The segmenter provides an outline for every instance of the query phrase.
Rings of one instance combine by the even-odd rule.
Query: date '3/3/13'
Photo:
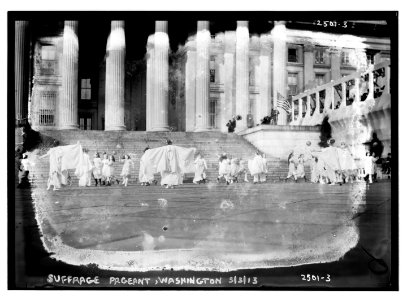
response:
[[[331,282],[331,278],[330,274],[323,275],[323,276],[311,274],[301,274],[301,280],[311,282],[311,281],[318,282]]]

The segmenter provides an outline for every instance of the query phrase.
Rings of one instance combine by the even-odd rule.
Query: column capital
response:
[[[168,21],[155,21],[155,32],[160,32],[167,33],[168,29]]]
[[[208,30],[209,32],[209,21],[198,21],[197,24],[197,28],[198,26],[197,30],[199,31],[204,30]]]
[[[286,22],[287,21],[274,21],[274,26],[284,26],[285,28]]]
[[[304,52],[313,52],[315,48],[313,44],[307,43],[305,43],[303,47],[304,47],[303,50],[304,48]]]
[[[76,20],[65,20],[64,22],[64,26],[67,27],[71,28],[76,32],[78,28],[78,21]]]
[[[121,20],[112,20],[111,23],[111,30],[113,30],[119,28],[124,28],[125,26],[125,21]]]
[[[328,49],[328,53],[332,55],[340,55],[340,54],[342,50],[342,48],[338,47],[331,47]]]
[[[260,38],[260,55],[271,55],[272,49],[272,40],[271,40],[269,35],[262,35]]]
[[[237,27],[248,27],[249,24],[248,23],[250,22],[246,21],[237,21]]]
[[[236,36],[235,32],[230,31],[226,31],[225,34],[224,43],[225,53],[234,53],[236,49]]]

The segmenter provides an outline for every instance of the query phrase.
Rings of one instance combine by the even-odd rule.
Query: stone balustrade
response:
[[[381,97],[384,95],[390,95],[390,62],[386,61],[375,65],[364,72],[358,72],[330,82],[313,89],[308,90],[293,97],[291,105],[291,118],[290,125],[295,125],[312,126],[321,124],[324,117],[328,116],[331,120],[345,117],[355,113],[361,115],[368,113],[376,103],[371,102],[378,98],[389,99],[391,97]],[[381,106],[391,105],[389,100],[389,104],[381,103]]]

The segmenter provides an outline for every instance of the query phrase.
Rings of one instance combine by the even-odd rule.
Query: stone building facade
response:
[[[235,115],[242,115],[242,121],[237,122],[237,132],[256,125],[274,109],[279,111],[277,123],[281,125],[287,124],[287,113],[277,106],[277,98],[285,99],[316,86],[366,68],[372,63],[377,63],[390,56],[390,39],[385,37],[359,36],[293,29],[288,28],[285,21],[270,22],[270,32],[260,34],[250,31],[250,21],[236,21],[236,30],[212,33],[209,21],[197,21],[195,34],[191,35],[177,51],[171,52],[168,30],[169,21],[155,21],[155,33],[148,36],[144,60],[129,60],[126,54],[126,41],[132,37],[126,36],[125,21],[112,20],[106,40],[104,57],[90,73],[84,74],[81,70],[80,47],[92,47],[92,43],[81,45],[78,38],[81,27],[80,21],[68,20],[60,23],[59,28],[33,36],[29,34],[30,23],[26,21],[15,21],[15,104],[17,121],[28,119],[35,129],[53,129],[171,131],[227,131],[226,123]]]

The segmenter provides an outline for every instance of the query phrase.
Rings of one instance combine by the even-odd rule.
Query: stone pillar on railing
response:
[[[310,117],[311,105],[310,106],[311,102],[311,97],[309,94],[307,97],[307,106],[306,117]]]
[[[294,100],[292,100],[291,113],[291,122],[295,121],[295,109]]]
[[[341,83],[342,91],[342,98],[341,107],[346,107],[347,96],[346,91],[347,90],[346,86],[346,82],[342,82],[344,83]]]
[[[367,99],[375,98],[374,97],[374,75],[373,71],[370,71],[369,73],[369,77],[368,86],[369,90]]]
[[[385,68],[385,74],[386,80],[385,93],[391,94],[390,93],[390,82],[391,70],[390,65]]]
[[[317,91],[316,96],[316,106],[315,110],[314,115],[316,114],[320,114],[320,96],[319,91]]]
[[[360,102],[360,78],[356,77],[358,78],[353,79],[355,80],[355,95],[354,102]]]
[[[331,110],[334,110],[335,108],[335,89],[333,85],[329,85],[331,86],[328,86],[327,91],[328,96],[329,94],[329,104],[330,102],[329,106]]]
[[[302,100],[304,99],[300,98],[298,100],[298,106],[299,110],[298,108],[299,114],[298,112],[299,116],[298,118],[299,120],[303,118],[303,102]]]

